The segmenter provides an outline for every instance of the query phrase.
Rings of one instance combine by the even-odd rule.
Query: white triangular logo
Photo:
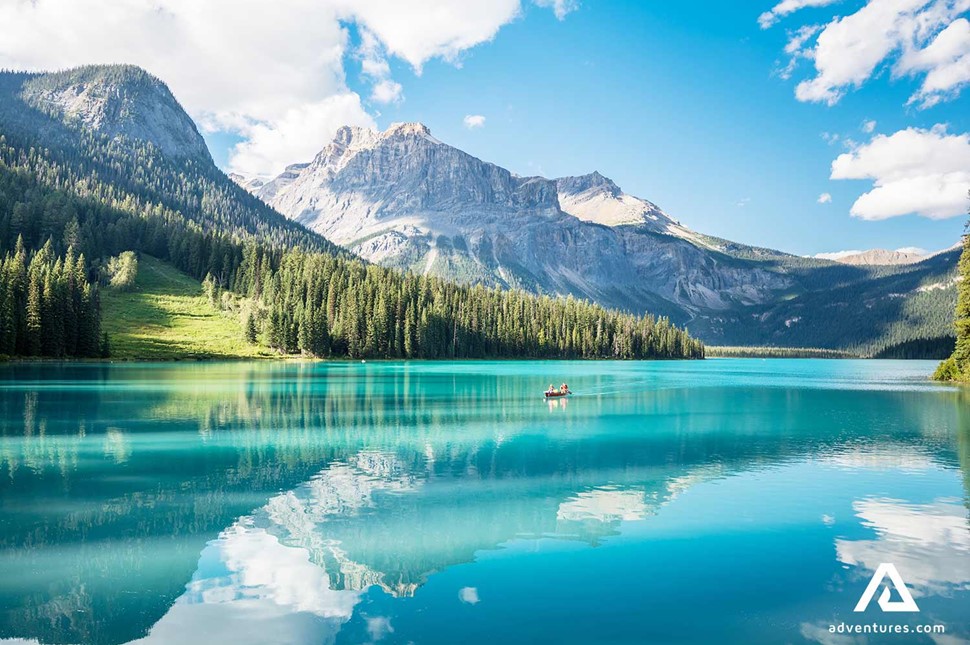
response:
[[[883,580],[888,576],[902,600],[896,601],[890,601],[891,593],[888,584],[884,589],[877,602],[883,612],[916,612],[920,611],[905,583],[894,565],[890,563],[881,563],[878,567],[853,611],[858,612],[865,611]]]

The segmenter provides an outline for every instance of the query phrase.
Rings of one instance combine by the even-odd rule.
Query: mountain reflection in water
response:
[[[660,592],[703,606],[711,591],[691,586],[706,556],[684,549],[691,540],[727,548],[745,531],[751,535],[739,550],[759,547],[752,580],[803,579],[810,565],[820,582],[797,598],[799,608],[746,606],[751,619],[772,617],[787,640],[816,640],[819,624],[851,616],[851,606],[879,562],[894,561],[916,597],[949,623],[953,637],[967,637],[966,619],[952,619],[968,601],[970,532],[966,509],[970,432],[961,392],[921,384],[912,364],[841,361],[723,361],[702,363],[352,363],[147,365],[7,365],[0,391],[0,599],[0,637],[47,643],[273,643],[490,641],[486,627],[522,611],[493,591],[555,579],[565,569],[603,572],[565,597],[531,600],[532,609],[568,624],[551,641],[589,642],[590,634],[568,627],[570,614],[621,614],[602,636],[707,641],[713,636],[760,642],[729,601],[723,613],[711,609],[693,634],[666,632],[665,622],[692,620],[674,610],[653,615],[649,624],[621,612],[625,602],[661,606]],[[577,396],[550,404],[539,396],[551,372],[577,388]],[[811,545],[789,571],[775,571],[766,558],[803,540]],[[651,565],[658,590],[632,581]],[[521,625],[501,639],[528,642],[532,633]],[[481,634],[448,632],[471,628],[492,610]],[[661,568],[676,565],[679,575],[659,577]],[[780,634],[760,632],[762,642],[777,642]],[[515,560],[519,573],[510,578],[505,562]],[[424,625],[431,615],[439,622],[436,634]]]

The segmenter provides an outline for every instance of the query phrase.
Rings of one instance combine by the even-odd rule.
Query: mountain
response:
[[[565,212],[583,221],[614,227],[627,225],[643,227],[645,230],[689,240],[703,244],[702,237],[686,228],[670,217],[656,205],[646,200],[626,194],[610,179],[595,171],[587,175],[558,178],[556,184],[560,207]]]
[[[162,81],[138,68],[129,66],[92,66],[48,74],[0,72],[0,355],[66,357],[108,354],[111,338],[98,340],[100,330],[125,328],[127,319],[100,326],[99,288],[116,288],[112,267],[129,266],[125,285],[136,285],[138,255],[153,257],[142,265],[165,272],[174,267],[199,283],[198,297],[234,320],[247,356],[254,345],[284,354],[344,357],[421,358],[533,357],[554,358],[702,358],[703,346],[665,319],[608,310],[587,302],[534,297],[520,292],[474,289],[431,277],[408,275],[362,262],[317,233],[281,215],[216,168],[194,124]],[[553,216],[560,217],[553,182],[521,182],[498,173],[494,181],[495,190],[508,190],[507,205],[545,199]],[[163,345],[166,356],[187,356],[188,345],[148,326],[144,345]],[[176,326],[162,311],[154,327]],[[285,175],[271,184],[285,184]]]
[[[762,302],[790,282],[786,277],[759,269],[739,266],[733,259],[704,246],[704,238],[677,224],[653,204],[623,194],[613,183],[600,175],[552,180],[540,177],[522,177],[438,141],[423,124],[399,123],[382,132],[347,126],[309,163],[294,164],[254,193],[285,215],[371,261],[398,268],[473,283],[591,299],[603,305],[637,311],[651,310],[684,321],[699,311]],[[580,215],[570,214],[560,204],[564,201]]]
[[[441,142],[421,123],[395,123],[383,132],[346,126],[310,162],[293,164],[275,179],[247,184],[254,193],[283,214],[375,263],[467,283],[522,289],[541,294],[571,295],[620,309],[661,313],[697,332],[707,342],[717,344],[807,345],[876,353],[905,340],[949,337],[955,256],[947,254],[909,264],[849,266],[820,258],[807,258],[712,237],[687,228],[650,201],[628,194],[600,172],[564,178],[522,177]],[[806,309],[833,315],[832,297],[845,299],[835,319],[820,328],[805,330]],[[842,334],[842,323],[854,319],[852,333]]]
[[[860,266],[874,266],[910,264],[922,261],[933,255],[922,250],[908,249],[889,250],[885,249],[873,249],[864,251],[848,251],[817,254],[815,258],[826,259],[845,264]]]
[[[122,138],[154,145],[166,156],[177,158],[194,158],[211,160],[208,150],[193,121],[182,109],[166,85],[140,68],[127,65],[114,66],[95,66],[48,74],[25,76],[19,96],[23,102],[56,120],[111,139]]]
[[[153,205],[204,231],[235,238],[269,241],[281,247],[340,252],[331,242],[288,220],[236,185],[214,165],[204,141],[193,122],[163,82],[139,68],[130,65],[85,66],[55,73],[0,72],[0,133],[10,148],[35,151],[30,164],[78,181],[110,186],[111,200],[121,203],[126,195],[137,209]]]

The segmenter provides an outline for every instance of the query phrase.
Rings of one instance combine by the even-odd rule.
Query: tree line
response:
[[[0,252],[6,252],[11,265],[38,266],[37,275],[51,282],[51,299],[79,305],[70,310],[61,304],[51,308],[47,326],[41,325],[41,348],[38,352],[21,320],[26,321],[30,281],[21,292],[13,276],[9,284],[18,297],[11,300],[15,333],[10,355],[93,356],[105,351],[91,318],[98,320],[97,281],[106,277],[108,257],[119,256],[109,275],[114,276],[134,259],[124,252],[145,253],[166,261],[199,280],[211,295],[225,291],[247,302],[242,320],[247,340],[264,343],[282,352],[339,357],[433,358],[516,357],[595,358],[703,358],[703,344],[666,320],[611,311],[585,301],[534,296],[522,292],[470,287],[365,264],[315,234],[293,224],[231,182],[206,159],[173,160],[162,155],[151,142],[105,137],[88,131],[71,130],[48,114],[17,109],[16,98],[3,96],[5,78],[0,78]],[[85,329],[79,328],[80,303],[84,303]],[[42,340],[51,329],[52,340]]]
[[[252,296],[260,304],[249,311],[245,324],[248,334],[283,352],[358,357],[407,358],[537,357],[542,358],[702,358],[703,345],[665,320],[619,313],[580,300],[533,296],[520,291],[505,291],[495,288],[459,286],[437,278],[397,273],[388,269],[324,255],[295,252],[284,254],[276,270],[255,279],[256,252],[247,253],[234,287]]]
[[[970,381],[970,234],[963,234],[963,247],[958,266],[960,281],[958,285],[957,301],[955,309],[954,324],[956,335],[955,347],[951,356],[941,363],[934,374],[935,379],[943,381]],[[966,226],[970,230],[970,221]]]
[[[18,237],[14,250],[6,253],[0,265],[0,354],[36,357],[91,357],[108,355],[107,340],[101,333],[98,288],[88,280],[84,255],[75,255],[72,247],[64,257],[55,256],[50,243],[33,252],[24,247],[22,239]]]

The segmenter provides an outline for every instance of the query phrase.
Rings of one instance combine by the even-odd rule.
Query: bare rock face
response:
[[[843,264],[858,266],[875,266],[902,265],[918,263],[934,255],[924,251],[904,249],[895,250],[879,249],[870,250],[820,254],[815,257],[831,260]]]
[[[35,76],[25,81],[21,97],[26,103],[54,118],[110,137],[154,144],[164,155],[174,158],[198,158],[212,162],[207,147],[191,118],[187,115],[164,83],[138,67],[123,65],[108,66],[90,66]]]
[[[280,212],[370,260],[386,265],[471,283],[524,289],[538,293],[571,295],[634,311],[648,310],[686,321],[696,312],[761,302],[790,283],[786,276],[732,263],[704,237],[680,225],[653,203],[628,195],[600,173],[552,180],[540,177],[522,177],[442,143],[421,123],[401,123],[380,132],[358,127],[342,127],[311,163],[292,166],[254,192]]]

